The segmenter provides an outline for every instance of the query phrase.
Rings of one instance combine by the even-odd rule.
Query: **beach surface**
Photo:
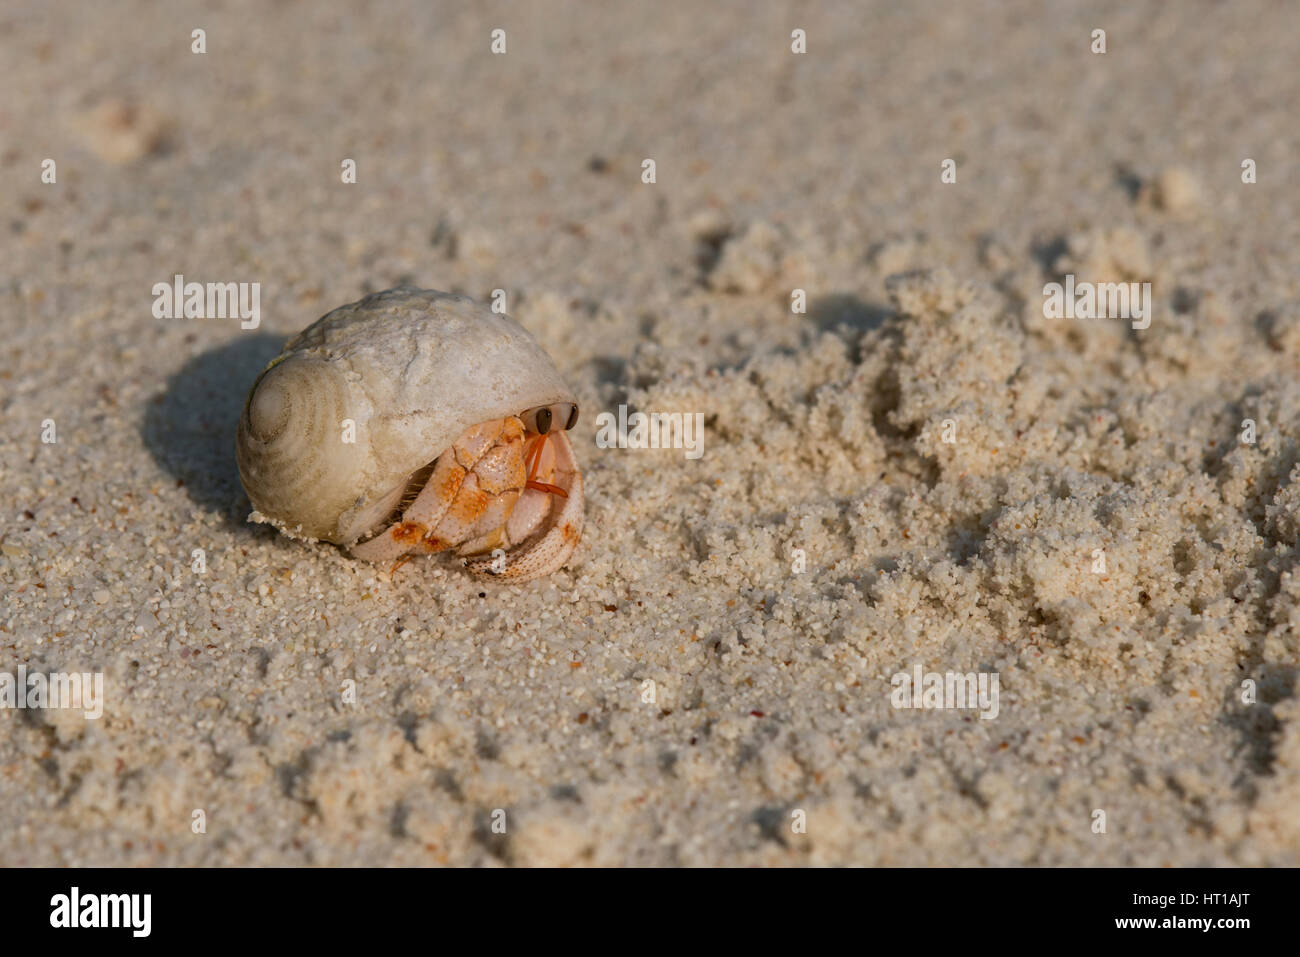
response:
[[[546,3],[19,3],[0,11],[0,174],[0,506],[0,700],[6,674],[102,674],[101,710],[7,705],[0,710],[0,865],[1300,865],[1300,208],[1300,9],[1273,3],[574,4]],[[252,524],[234,461],[234,429],[250,384],[286,340],[330,309],[402,283],[493,299],[540,340],[582,402],[573,437],[587,492],[586,534],[567,569],[525,585],[481,582],[444,556],[389,569]],[[153,289],[183,281],[260,284],[258,319],[158,317]],[[1072,282],[1150,284],[1146,318],[1050,316],[1043,287]],[[619,448],[596,442],[599,415],[698,414],[697,448]],[[916,676],[938,675],[946,694],[902,699]],[[946,696],[950,673],[987,692],[973,703]]]

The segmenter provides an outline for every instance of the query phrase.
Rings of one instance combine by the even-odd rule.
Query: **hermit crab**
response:
[[[523,581],[547,574],[566,564],[583,528],[583,482],[566,432],[578,422],[578,402],[538,343],[515,321],[463,296],[399,286],[329,312],[290,341],[253,384],[239,421],[236,452],[241,479],[255,510],[249,520],[270,523],[291,538],[335,542],[360,560],[400,562],[415,554],[455,550],[473,574]]]

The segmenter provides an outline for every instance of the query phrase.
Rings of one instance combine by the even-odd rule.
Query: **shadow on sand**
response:
[[[149,402],[142,428],[143,441],[161,468],[181,482],[192,501],[203,510],[219,513],[233,526],[244,526],[248,508],[238,475],[234,452],[237,423],[248,390],[256,377],[282,347],[284,338],[263,333],[245,334],[193,357],[169,379],[166,389]]]
[[[842,326],[856,336],[878,327],[896,311],[882,304],[864,301],[853,294],[833,293],[812,299],[808,305],[807,319],[820,331],[834,331]]]

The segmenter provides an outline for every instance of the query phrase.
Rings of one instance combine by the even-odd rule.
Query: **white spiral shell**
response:
[[[463,296],[399,286],[332,310],[289,342],[253,385],[238,426],[237,457],[241,479],[255,510],[251,520],[271,523],[291,537],[350,545],[378,527],[398,504],[411,476],[431,463],[471,426],[548,404],[577,401],[540,345],[517,322]]]

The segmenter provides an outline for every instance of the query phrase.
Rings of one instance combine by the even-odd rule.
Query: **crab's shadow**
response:
[[[236,428],[246,394],[254,379],[280,350],[283,338],[265,333],[244,334],[189,359],[169,380],[164,391],[150,399],[142,426],[142,440],[159,466],[178,481],[195,504],[206,511],[218,513],[232,526],[243,525],[248,508],[240,482],[234,455]]]

